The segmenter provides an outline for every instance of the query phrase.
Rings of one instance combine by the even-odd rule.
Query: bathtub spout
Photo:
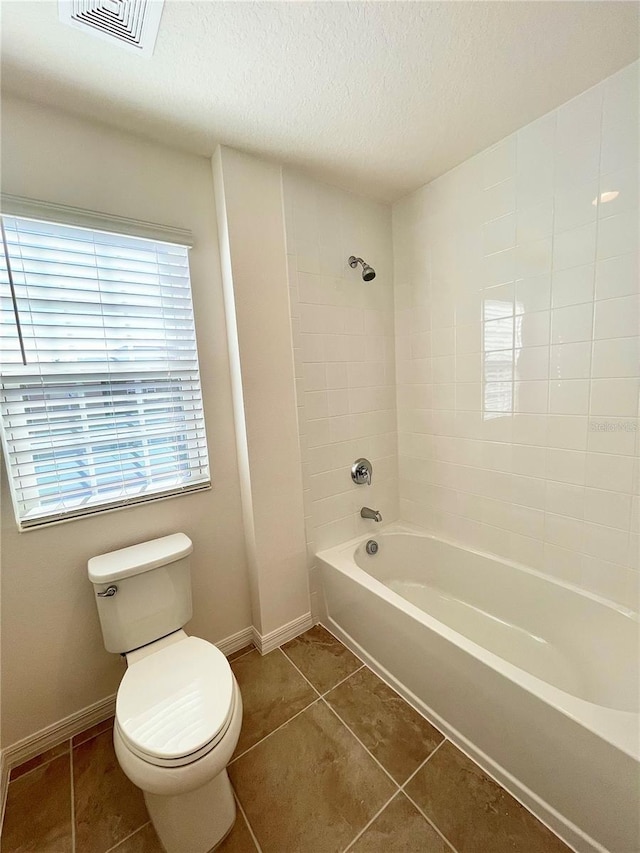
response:
[[[367,507],[362,507],[360,514],[362,518],[374,520],[376,522],[382,522],[382,516],[380,512],[376,510],[371,509]]]

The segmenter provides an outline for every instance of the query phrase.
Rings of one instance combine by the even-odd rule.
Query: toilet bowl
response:
[[[218,648],[205,640],[187,635],[181,627],[191,614],[191,595],[187,558],[193,546],[183,533],[90,559],[89,576],[95,586],[100,619],[107,650],[122,651],[128,666],[117,693],[114,732],[114,750],[124,774],[143,791],[149,815],[166,853],[207,853],[223,840],[235,823],[236,809],[226,767],[236,747],[242,722],[242,701],[240,691],[228,661]]]

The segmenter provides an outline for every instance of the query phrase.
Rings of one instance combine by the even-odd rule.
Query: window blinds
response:
[[[19,217],[2,216],[7,248],[0,265],[0,351],[3,366],[0,399],[3,440],[18,523],[22,529],[149,499],[209,486],[210,480],[186,246]],[[26,364],[22,363],[17,318],[20,324]],[[10,273],[16,300],[11,296]]]
[[[513,410],[514,348],[514,328],[513,305],[506,300],[485,298],[483,306],[483,418],[486,420],[498,417],[506,413],[511,414]]]

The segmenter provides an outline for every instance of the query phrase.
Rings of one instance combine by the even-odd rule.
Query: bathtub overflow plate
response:
[[[365,549],[367,554],[371,555],[375,555],[378,551],[379,547],[378,543],[374,540],[369,540],[366,544]]]

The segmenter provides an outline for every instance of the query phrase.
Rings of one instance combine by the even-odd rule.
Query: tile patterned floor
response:
[[[218,849],[221,853],[476,853],[570,853],[569,849],[371,672],[325,629],[319,626],[263,657],[251,647],[230,656],[244,698],[244,725],[229,771],[239,804],[238,818],[231,834]],[[0,849],[2,853],[163,853],[149,820],[141,794],[121,772],[112,748],[112,724],[108,720],[12,771]]]

